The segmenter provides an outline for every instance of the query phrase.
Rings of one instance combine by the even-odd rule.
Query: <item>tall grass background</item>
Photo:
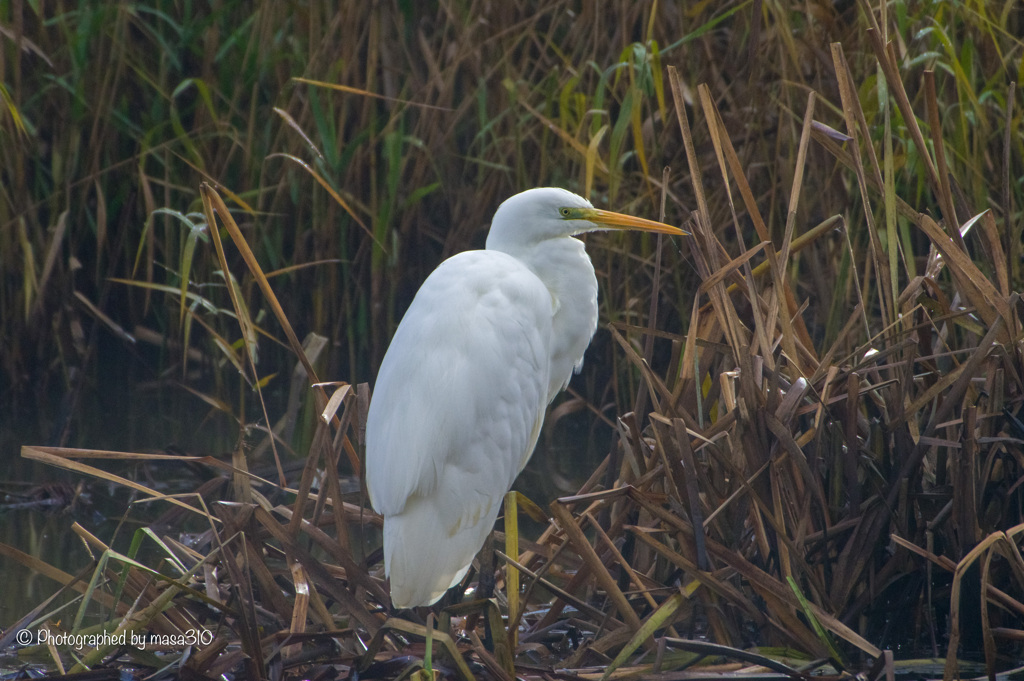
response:
[[[391,333],[420,282],[446,256],[481,244],[499,201],[528,186],[563,185],[609,208],[686,225],[695,237],[683,242],[598,233],[587,238],[601,286],[602,327],[568,396],[555,403],[537,460],[519,489],[538,502],[584,488],[545,511],[556,519],[515,561],[565,589],[562,601],[540,586],[523,594],[521,640],[559,650],[539,632],[551,631],[567,601],[595,622],[588,645],[565,650],[563,664],[661,665],[685,634],[738,648],[775,645],[846,668],[884,669],[886,650],[946,658],[945,675],[957,675],[960,658],[983,660],[992,674],[1019,659],[1024,599],[1022,516],[1021,206],[1024,147],[1020,92],[1024,15],[1018,3],[515,2],[11,3],[0,6],[0,193],[0,408],[9,430],[33,439],[27,458],[58,464],[75,458],[58,447],[183,451],[232,461],[236,500],[253,501],[243,470],[266,468],[298,489],[287,539],[268,516],[225,517],[292,557],[316,465],[356,472],[365,394]],[[415,637],[413,626],[382,628],[378,565],[345,563],[359,553],[344,528],[356,510],[335,504],[336,563],[354,597],[339,593],[318,573],[308,578],[330,595],[310,619]],[[269,282],[298,339],[307,339],[315,375],[348,383],[333,435],[314,418],[326,399],[291,379],[296,351],[261,284]],[[266,604],[297,632],[298,583]],[[241,617],[234,629],[250,660],[264,660],[253,620]],[[512,661],[474,646],[477,661],[495,675],[525,672]],[[306,475],[292,479],[285,464],[309,454]],[[237,242],[247,243],[266,280],[243,261]],[[642,622],[661,643],[622,635]],[[215,213],[225,233],[221,257],[209,224]],[[266,447],[266,430],[278,426],[280,452]]]

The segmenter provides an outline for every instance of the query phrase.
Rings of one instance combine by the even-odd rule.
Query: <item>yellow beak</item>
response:
[[[685,236],[690,234],[689,232],[660,222],[599,209],[583,209],[581,218],[608,228],[624,230],[638,230],[680,236]]]

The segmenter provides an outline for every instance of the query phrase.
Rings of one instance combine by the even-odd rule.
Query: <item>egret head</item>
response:
[[[501,250],[529,247],[549,239],[562,238],[589,231],[605,229],[634,229],[676,235],[687,235],[685,231],[662,223],[595,208],[588,200],[561,188],[546,187],[532,189],[516,194],[502,203],[495,213],[487,241],[487,248]]]

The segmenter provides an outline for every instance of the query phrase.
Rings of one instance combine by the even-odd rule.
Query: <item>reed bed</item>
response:
[[[190,456],[96,449],[84,427],[73,450],[64,438],[23,448],[21,456],[132,491],[162,511],[130,535],[103,539],[75,524],[92,561],[72,576],[5,545],[0,553],[54,579],[62,588],[6,632],[7,646],[21,628],[108,635],[86,649],[37,646],[59,673],[122,668],[163,676],[278,678],[659,678],[858,676],[863,679],[1017,677],[1024,662],[1024,451],[1021,274],[1022,120],[1018,93],[1024,14],[1013,3],[920,3],[895,8],[863,2],[779,4],[532,3],[349,6],[335,15],[325,3],[260,5],[251,15],[230,4],[181,20],[175,6],[64,8],[49,22],[23,7],[4,20],[16,45],[3,148],[3,240],[0,306],[4,378],[40,412],[54,393],[89,396],[104,333],[130,348],[154,343],[160,355],[130,350],[149,376],[148,400],[198,399],[208,411],[202,430],[231,454]],[[467,601],[429,612],[391,612],[376,538],[379,522],[359,488],[362,427],[374,368],[414,287],[446,255],[480,243],[492,208],[515,189],[545,184],[567,185],[601,204],[675,222],[694,233],[684,242],[596,235],[587,242],[602,284],[602,326],[581,376],[548,419],[548,441],[574,418],[609,436],[583,484],[549,502],[527,487],[507,498],[505,517],[468,581]],[[170,495],[138,480],[138,472],[161,461],[200,466],[209,481],[189,494]],[[27,93],[42,81],[41,101],[77,116],[80,135],[58,135]],[[197,631],[209,638],[159,651],[119,643],[134,634],[181,640]],[[126,115],[133,87],[160,91],[150,110]],[[49,80],[24,64],[34,59],[61,66],[71,76]],[[151,41],[174,48],[159,59],[142,54]],[[166,431],[186,439],[188,420]]]

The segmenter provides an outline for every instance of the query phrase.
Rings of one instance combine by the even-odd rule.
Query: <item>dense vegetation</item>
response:
[[[581,493],[539,508],[557,490],[532,483],[579,473],[538,454],[559,476],[525,473],[519,504],[541,522],[538,531],[507,532],[523,591],[497,560],[497,599],[478,621],[457,608],[442,616],[435,648],[462,651],[436,663],[453,674],[543,677],[591,667],[646,673],[726,660],[769,665],[786,674],[813,658],[875,678],[905,657],[942,657],[946,677],[1020,667],[1024,637],[1024,461],[1021,231],[1024,194],[1024,127],[1018,83],[1024,70],[1024,10],[1013,2],[591,2],[154,2],[148,3],[0,3],[0,415],[29,440],[22,456],[156,495],[146,481],[159,456],[127,453],[129,464],[93,466],[111,456],[61,447],[189,450],[207,478],[196,497],[178,500],[120,551],[157,553],[144,567],[78,527],[97,560],[69,590],[88,594],[56,627],[173,634],[204,626],[217,637],[185,658],[124,651],[117,661],[211,676],[344,676],[370,646],[363,677],[394,675],[425,657],[416,616],[384,621],[388,604],[366,499],[343,485],[357,469],[366,386],[413,291],[444,256],[482,244],[489,218],[502,198],[528,186],[561,185],[612,208],[684,225],[695,234],[683,242],[598,233],[586,239],[602,285],[602,328],[569,395],[555,405],[544,437],[549,454],[587,459]],[[74,580],[3,546],[3,554],[68,585]],[[301,338],[311,359],[289,383]],[[315,419],[336,387],[331,426]],[[80,663],[94,667],[116,650],[100,647]],[[45,606],[20,623],[35,628],[52,614]],[[312,376],[346,383],[309,390]],[[187,547],[177,534],[206,530]],[[266,276],[242,258],[249,248]]]

